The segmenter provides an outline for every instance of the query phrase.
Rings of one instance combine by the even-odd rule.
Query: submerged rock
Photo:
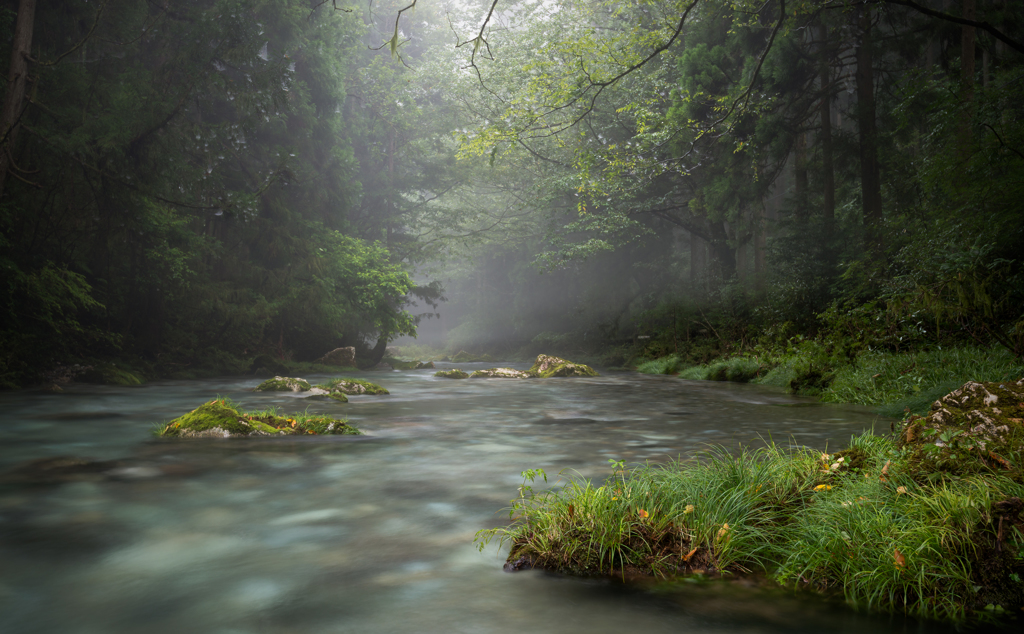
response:
[[[376,384],[364,380],[347,378],[336,378],[317,386],[313,389],[319,389],[326,390],[329,394],[352,395],[359,395],[363,394],[374,395],[385,395],[390,394],[388,390]]]
[[[215,400],[204,404],[191,412],[169,422],[157,434],[162,437],[193,438],[216,438],[262,436],[307,435],[357,435],[362,433],[345,421],[323,416],[313,416],[299,415],[286,417],[267,412],[245,412],[237,410],[231,402],[226,400]]]
[[[491,368],[489,369],[479,370],[472,373],[468,378],[511,378],[516,379],[537,378],[537,374],[533,372],[526,372],[509,368]]]
[[[573,363],[560,358],[541,354],[536,359],[534,364],[529,371],[535,373],[542,378],[579,376],[590,377],[600,376],[599,374],[588,365]]]
[[[928,416],[912,416],[904,423],[899,440],[900,447],[911,451],[920,474],[939,472],[966,474],[992,469],[1004,473],[1019,482],[1024,482],[1024,473],[1015,459],[1024,447],[1024,379],[1013,381],[980,383],[971,381],[934,402]]]
[[[455,379],[462,379],[469,378],[469,374],[457,368],[453,369],[444,371],[439,371],[434,374],[435,378],[436,377]]]
[[[347,367],[355,367],[356,363],[355,359],[356,355],[356,351],[353,346],[337,348],[326,354],[322,357],[313,362],[324,365]]]
[[[276,377],[263,382],[252,390],[255,392],[274,391],[279,392],[307,392],[311,390],[311,386],[308,381],[298,378],[275,376]]]

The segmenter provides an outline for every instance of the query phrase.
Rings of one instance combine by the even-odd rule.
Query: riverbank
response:
[[[747,353],[716,358],[706,363],[696,364],[674,355],[643,361],[635,366],[638,371],[650,374],[673,374],[685,379],[748,382],[785,388],[792,393],[819,397],[823,402],[850,403],[871,406],[882,415],[900,417],[907,413],[924,414],[935,400],[968,381],[999,381],[1024,377],[1024,361],[1015,358],[1003,347],[954,346],[899,352],[865,350],[853,355],[831,356],[821,341],[805,340],[778,347],[759,347]]]
[[[494,539],[510,545],[506,569],[540,568],[578,575],[672,579],[696,575],[715,577],[766,577],[785,587],[802,587],[842,596],[853,606],[953,621],[999,621],[1020,616],[1024,604],[1024,379],[1014,383],[970,383],[939,400],[930,416],[906,418],[894,436],[866,433],[852,438],[848,447],[832,454],[803,448],[795,451],[775,445],[736,454],[717,448],[692,460],[625,471],[623,462],[613,462],[613,474],[602,486],[574,476],[545,493],[533,494],[535,479],[548,477],[542,470],[528,470],[510,513],[514,524],[478,533],[481,546]]]

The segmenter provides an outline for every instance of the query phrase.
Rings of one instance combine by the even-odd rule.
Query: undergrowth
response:
[[[510,509],[511,526],[481,531],[476,538],[481,549],[493,539],[509,546],[510,567],[538,567],[581,574],[670,576],[692,572],[728,576],[752,572],[770,575],[781,584],[841,592],[850,603],[878,610],[899,611],[926,617],[959,620],[1018,610],[1024,602],[1024,536],[1019,518],[1003,524],[993,509],[998,502],[1024,496],[1024,486],[994,473],[961,478],[947,477],[927,486],[914,481],[908,456],[890,439],[869,433],[853,438],[849,449],[829,455],[806,449],[788,453],[774,445],[733,455],[719,448],[685,463],[638,468],[628,473],[616,462],[613,476],[600,486],[579,477],[568,477],[561,487],[538,493],[531,488],[537,477],[548,478],[541,469],[523,472],[524,481]],[[980,561],[996,549],[1005,554],[999,562]]]

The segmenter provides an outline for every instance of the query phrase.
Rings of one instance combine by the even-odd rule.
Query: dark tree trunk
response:
[[[361,359],[357,357],[357,366],[361,369],[368,369],[373,367],[380,363],[386,352],[388,337],[388,333],[381,333],[374,348],[370,349],[367,355]]]
[[[870,7],[862,5],[859,10],[859,19],[860,41],[856,51],[857,70],[856,81],[858,104],[857,108],[860,152],[862,203],[866,248],[881,257],[883,249],[881,229],[882,213],[882,204],[880,186],[880,176],[877,152],[877,134],[873,77],[872,41],[871,37],[872,19]]]
[[[971,130],[972,106],[974,94],[976,28],[964,25],[961,29],[961,84],[960,89],[962,104],[962,112],[958,137],[958,159],[965,165],[970,156],[972,137]],[[976,0],[963,0],[962,17],[967,20],[975,20],[976,12]],[[965,170],[959,170],[962,175]]]
[[[808,219],[808,191],[809,183],[807,161],[807,142],[806,133],[802,131],[797,134],[794,151],[794,171],[795,205],[796,217],[801,225],[806,226]]]
[[[6,96],[0,116],[0,132],[3,136],[0,145],[0,197],[2,197],[7,175],[11,167],[12,153],[18,130],[18,126],[24,107],[24,100],[28,78],[28,60],[30,54],[34,23],[36,0],[20,0],[13,38],[11,57]]]
[[[827,49],[827,42],[828,32],[825,26],[820,27],[821,39],[820,82],[822,94],[819,106],[820,124],[820,142],[822,157],[823,181],[823,219],[827,238],[831,238],[834,229],[835,211],[835,182],[833,160],[833,148],[831,118],[831,97],[829,59]]]

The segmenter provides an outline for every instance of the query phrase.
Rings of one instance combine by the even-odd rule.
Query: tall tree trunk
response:
[[[765,200],[763,198],[755,204],[752,212],[753,216],[754,236],[753,241],[754,247],[754,255],[755,289],[758,293],[764,290],[766,273],[765,262],[766,238],[767,229],[766,224],[766,217]]]
[[[873,252],[877,257],[881,257],[883,249],[881,229],[882,213],[882,204],[880,186],[880,176],[877,153],[877,130],[875,118],[875,104],[873,80],[871,31],[872,25],[872,16],[870,6],[862,5],[859,9],[859,18],[860,41],[856,51],[857,68],[856,73],[856,83],[858,103],[857,107],[860,155],[862,203],[866,248]]]
[[[809,183],[807,161],[807,137],[805,132],[801,131],[797,135],[794,148],[794,172],[795,206],[796,217],[801,226],[806,226],[808,218],[808,191]]]
[[[964,25],[961,29],[961,80],[960,90],[962,105],[962,112],[958,137],[958,158],[962,164],[966,164],[970,156],[972,137],[971,130],[972,108],[974,93],[975,59],[975,49],[976,31],[974,27]],[[976,0],[963,0],[962,17],[967,20],[975,20],[976,12]],[[958,170],[960,174],[964,174],[964,170]]]
[[[707,259],[707,251],[705,243],[702,239],[692,232],[690,234],[690,278],[691,286],[697,294],[699,298],[703,298],[705,295]]]
[[[830,72],[827,42],[828,32],[825,26],[820,26],[821,45],[820,74],[819,78],[821,89],[821,100],[819,106],[820,130],[820,142],[822,157],[823,179],[823,217],[826,239],[831,239],[834,230],[835,210],[835,181],[833,159],[833,149],[831,115],[831,101]]]
[[[3,136],[0,142],[0,197],[2,197],[7,174],[10,168],[12,159],[11,154],[17,135],[19,121],[23,111],[26,88],[28,81],[28,59],[30,55],[36,0],[20,0],[13,38],[11,58],[6,96],[0,116],[0,132]]]

